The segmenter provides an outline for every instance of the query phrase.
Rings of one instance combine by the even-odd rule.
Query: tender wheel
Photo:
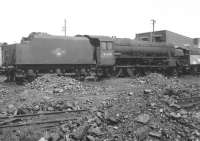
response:
[[[61,69],[57,68],[56,71],[55,71],[58,76],[61,76],[62,72],[61,73]]]
[[[113,75],[113,70],[108,68],[106,68],[104,73],[106,77],[112,77]]]
[[[29,69],[27,72],[27,78],[28,82],[32,82],[36,77],[36,75],[34,71],[35,70]]]
[[[130,77],[135,77],[136,76],[135,71],[135,69],[133,68],[127,68],[127,72]]]
[[[115,77],[119,77],[123,75],[123,69],[122,68],[118,68],[114,70],[113,73],[114,78]]]

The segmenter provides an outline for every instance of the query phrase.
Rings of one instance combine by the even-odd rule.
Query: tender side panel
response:
[[[26,44],[19,45],[17,49],[17,56],[16,63],[19,64],[28,64],[32,65],[37,64],[95,64],[94,53],[94,48],[90,43],[88,39],[75,37],[77,38],[68,39],[40,38],[35,38],[28,43]]]

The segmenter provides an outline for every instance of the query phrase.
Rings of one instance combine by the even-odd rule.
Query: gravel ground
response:
[[[17,128],[0,128],[0,141],[51,141],[112,141],[143,141],[156,140],[177,141],[196,141],[200,140],[200,77],[196,76],[186,76],[178,78],[168,78],[156,73],[152,73],[144,77],[133,78],[114,78],[108,79],[98,82],[80,82],[71,78],[64,77],[60,77],[50,74],[38,78],[31,83],[22,86],[12,83],[8,84],[0,82],[0,118],[6,116],[12,118],[17,115],[34,114],[38,114],[47,112],[64,111],[87,109],[88,112],[78,115],[68,114],[66,118],[74,118],[74,121],[62,122],[52,128],[42,128],[35,126],[24,126]],[[18,121],[5,122],[5,119],[0,119],[0,126],[11,125],[18,123]],[[63,115],[54,115],[45,120],[63,118]],[[41,119],[41,117],[35,117],[28,120],[33,122]],[[23,119],[20,123],[24,123]]]

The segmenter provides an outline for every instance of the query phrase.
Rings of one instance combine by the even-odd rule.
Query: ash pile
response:
[[[194,140],[196,141],[200,139],[200,85],[196,84],[190,84],[184,83],[179,80],[175,78],[168,78],[156,73],[153,73],[147,76],[138,78],[130,82],[130,87],[134,87],[132,91],[126,91],[115,98],[107,102],[110,108],[104,108],[104,112],[107,118],[111,122],[116,124],[111,126],[111,132],[114,139],[119,140],[143,140],[147,141],[152,140],[174,140],[178,141],[187,140]]]
[[[45,111],[72,110],[84,109],[87,108],[88,112],[79,116],[79,118],[64,123],[60,123],[55,131],[49,131],[37,138],[38,141],[47,141],[51,140],[60,141],[130,141],[134,140],[139,141],[196,141],[200,140],[200,84],[194,83],[195,84],[186,83],[178,78],[168,78],[160,74],[154,73],[134,79],[119,79],[109,80],[108,83],[113,85],[106,86],[102,85],[92,86],[78,81],[71,78],[60,77],[48,75],[41,77],[31,83],[25,86],[54,96],[58,94],[66,96],[70,94],[78,95],[77,101],[74,103],[73,99],[68,103],[64,101],[55,100],[55,97],[51,97],[52,101],[48,98],[46,98],[47,105],[48,105]],[[90,89],[98,91],[98,94],[94,97],[90,98]],[[37,114],[39,108],[43,110],[43,102],[35,105]],[[63,91],[54,93],[55,89],[62,89]],[[81,94],[83,94],[84,98],[79,100]],[[116,82],[121,84],[115,87]],[[43,93],[39,96],[43,97]],[[26,95],[30,97],[30,93]],[[105,97],[104,93],[107,93]],[[82,93],[83,91],[87,93]],[[33,102],[32,105],[34,107]]]
[[[194,140],[196,141],[200,139],[200,96],[199,92],[200,88],[199,85],[186,84],[175,78],[168,78],[156,73],[149,74],[150,75],[131,80],[128,83],[132,90],[126,90],[115,96],[102,101],[101,105],[96,106],[92,112],[92,114],[83,120],[72,123],[67,123],[61,126],[61,130],[63,133],[62,138],[74,141],[82,140],[87,141],[103,140],[110,141],[130,141],[134,140],[138,141],[161,140],[159,141],[168,140],[174,140],[178,141],[187,140]]]
[[[198,85],[186,84],[175,78],[168,78],[154,73],[147,76],[131,80],[129,83],[132,90],[122,92],[114,97],[103,100],[101,106],[96,107],[97,109],[93,111],[93,115],[88,116],[85,120],[71,124],[66,124],[60,127],[65,127],[67,130],[66,134],[69,140],[75,141],[79,140],[92,141],[98,140],[117,141],[146,141],[153,140],[159,141],[168,140],[173,141],[192,140],[196,141],[200,139],[200,96],[199,92],[200,88]],[[64,132],[64,128],[60,129]],[[74,125],[79,125],[74,128]]]
[[[0,98],[10,99],[8,97],[15,99],[5,104],[0,110],[0,116],[15,116],[21,114],[29,114],[52,111],[76,110],[79,110],[84,108],[88,106],[87,102],[84,106],[83,106],[82,102],[78,102],[80,101],[75,98],[81,96],[81,97],[88,96],[95,96],[102,95],[106,94],[104,88],[97,85],[93,85],[88,83],[81,82],[70,77],[58,76],[55,74],[46,74],[40,77],[39,77],[32,82],[25,85],[24,90],[14,97],[10,94],[6,87],[0,89]]]
[[[79,95],[90,94],[99,95],[97,94],[103,93],[103,89],[99,88],[101,87],[96,87],[91,85],[85,84],[77,80],[70,77],[60,76],[59,76],[56,74],[46,74],[41,77],[39,77],[32,82],[27,84],[26,85],[27,88],[33,89],[50,94],[71,94],[75,95],[75,94]]]

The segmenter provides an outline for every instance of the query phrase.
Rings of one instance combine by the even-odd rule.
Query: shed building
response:
[[[148,32],[136,34],[136,39],[138,40],[145,41],[160,42],[171,43],[175,45],[176,46],[191,46],[195,45],[193,43],[193,38],[187,37],[183,35],[176,33],[166,30],[159,30],[161,31],[149,32]]]

